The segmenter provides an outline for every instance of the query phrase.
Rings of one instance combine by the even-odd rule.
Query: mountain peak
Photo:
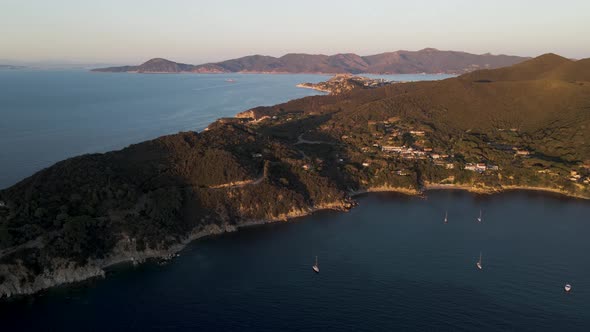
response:
[[[533,66],[538,67],[543,70],[551,69],[564,63],[571,62],[572,60],[566,58],[553,53],[548,53],[541,55],[529,60],[518,65],[521,66]]]
[[[549,52],[551,53],[546,53],[536,57],[531,60],[553,61],[572,61],[568,59],[559,55]]]
[[[175,63],[172,61],[167,59],[161,58],[153,58],[144,62],[142,65],[145,65],[159,63]]]
[[[531,80],[545,78],[551,76],[551,73],[555,71],[560,67],[569,63],[572,63],[573,61],[553,53],[548,53],[517,64],[513,66],[497,69],[476,71],[472,73],[464,75],[465,79],[476,81],[510,81]]]

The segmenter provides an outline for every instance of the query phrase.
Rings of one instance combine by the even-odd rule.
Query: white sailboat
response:
[[[315,263],[312,268],[316,273],[319,273],[319,269],[318,258],[316,255],[316,259]]]
[[[570,285],[569,283],[565,285],[564,288],[565,292],[570,292],[572,288],[571,283]]]
[[[477,220],[480,224],[482,221],[482,211],[480,208],[480,214],[478,218],[477,219]]]
[[[447,224],[448,222],[448,211],[446,211],[445,214],[444,223]]]
[[[476,264],[477,268],[480,270],[482,270],[483,266],[482,268],[482,254],[480,251],[480,257],[477,263]]]

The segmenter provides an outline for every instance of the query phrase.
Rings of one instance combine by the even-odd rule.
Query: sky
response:
[[[219,61],[252,54],[280,56],[292,52],[320,54],[351,53],[367,55],[396,50],[417,50],[429,47],[469,52],[534,56],[550,52],[573,58],[590,57],[588,43],[590,31],[590,0],[486,0],[363,0],[214,0],[210,1],[198,0],[103,0],[99,1],[69,0],[0,0],[0,60],[128,64],[137,64],[155,56],[193,64]]]

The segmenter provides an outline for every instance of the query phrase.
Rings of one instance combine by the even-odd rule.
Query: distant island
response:
[[[342,73],[357,74],[361,73],[382,74],[444,73],[449,74],[461,74],[481,69],[492,69],[516,64],[530,58],[516,56],[484,54],[479,55],[455,51],[443,51],[431,48],[427,48],[419,51],[407,51],[403,50],[367,56],[361,56],[351,53],[330,55],[299,54],[295,53],[287,54],[279,58],[270,56],[253,55],[221,62],[196,65],[179,63],[160,58],[154,58],[140,65],[92,69],[96,72],[168,73],[313,73],[336,74]]]
[[[4,65],[0,64],[0,70],[13,70],[24,69],[27,68],[23,66],[11,65]]]
[[[322,209],[347,210],[355,206],[355,194],[376,191],[393,191],[415,195],[431,189],[458,189],[481,193],[491,193],[521,189],[546,191],[583,199],[590,198],[590,65],[590,59],[573,61],[551,53],[509,67],[476,71],[445,80],[389,84],[372,89],[355,86],[346,93],[307,97],[272,106],[246,110],[235,117],[219,119],[202,132],[183,132],[132,145],[119,151],[85,155],[61,161],[0,192],[0,296],[30,294],[52,286],[104,275],[105,267],[124,262],[139,263],[149,258],[169,259],[187,243],[199,237],[235,231],[241,227],[303,216]]]
[[[338,74],[327,81],[318,83],[301,83],[296,86],[298,87],[312,89],[333,94],[339,94],[349,92],[358,89],[372,89],[395,83],[384,79],[376,79],[360,76],[355,76],[348,74]]]

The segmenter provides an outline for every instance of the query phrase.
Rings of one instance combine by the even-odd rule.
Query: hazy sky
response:
[[[548,52],[579,58],[590,57],[590,0],[440,0],[354,0],[192,0],[102,0],[98,1],[70,0],[0,0],[0,59],[30,60],[63,60],[87,62],[137,63],[152,57],[162,57],[189,63],[216,61],[250,54],[281,55],[290,52],[298,52],[332,54],[342,52],[352,52],[364,55],[401,49],[416,50],[428,47],[449,50],[461,50],[476,53],[498,53],[533,56]]]

